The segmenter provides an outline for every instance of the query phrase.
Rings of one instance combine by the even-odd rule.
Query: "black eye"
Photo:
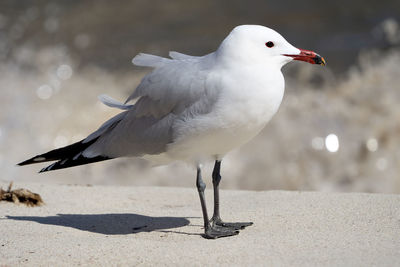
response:
[[[270,48],[271,48],[275,45],[274,44],[272,41],[268,41],[268,43],[267,41],[265,45]]]

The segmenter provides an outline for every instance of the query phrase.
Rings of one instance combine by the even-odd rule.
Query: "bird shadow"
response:
[[[6,216],[7,219],[19,221],[30,221],[48,225],[54,225],[74,228],[79,230],[108,235],[120,235],[133,234],[143,232],[162,231],[182,227],[190,224],[189,218],[179,217],[155,217],[136,214],[127,214],[124,213],[120,214],[58,214],[55,216],[47,216],[43,217],[33,216]],[[191,233],[179,232],[182,233],[191,235]]]

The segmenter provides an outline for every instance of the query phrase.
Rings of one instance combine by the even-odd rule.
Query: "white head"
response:
[[[315,64],[325,65],[325,60],[314,52],[296,48],[289,43],[277,32],[267,27],[256,25],[242,25],[234,28],[221,44],[217,52],[218,56],[227,59],[232,60],[240,64],[253,64],[266,63],[273,64],[280,68],[287,63],[293,60],[300,60]]]

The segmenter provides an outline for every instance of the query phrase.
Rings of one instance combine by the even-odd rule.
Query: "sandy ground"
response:
[[[64,185],[15,184],[14,188],[23,187],[40,194],[45,202],[44,206],[31,208],[11,203],[0,202],[0,266],[41,265],[48,266],[89,265],[93,266],[126,265],[191,265],[237,265],[292,266],[391,266],[400,265],[400,196],[375,194],[268,191],[261,192],[241,191],[222,191],[222,216],[228,221],[253,221],[254,225],[240,232],[238,236],[214,240],[202,239],[202,221],[199,201],[196,189],[147,187],[85,186]],[[209,189],[207,197],[210,209],[212,197]],[[0,182],[3,188],[7,187],[7,182]]]

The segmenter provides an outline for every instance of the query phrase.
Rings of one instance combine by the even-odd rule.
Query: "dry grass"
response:
[[[7,191],[4,191],[1,187],[0,190],[0,201],[5,201],[12,202],[16,204],[24,204],[31,207],[43,205],[44,203],[40,195],[36,193],[34,193],[26,189],[22,188],[11,190],[13,184],[12,181],[8,187]]]

